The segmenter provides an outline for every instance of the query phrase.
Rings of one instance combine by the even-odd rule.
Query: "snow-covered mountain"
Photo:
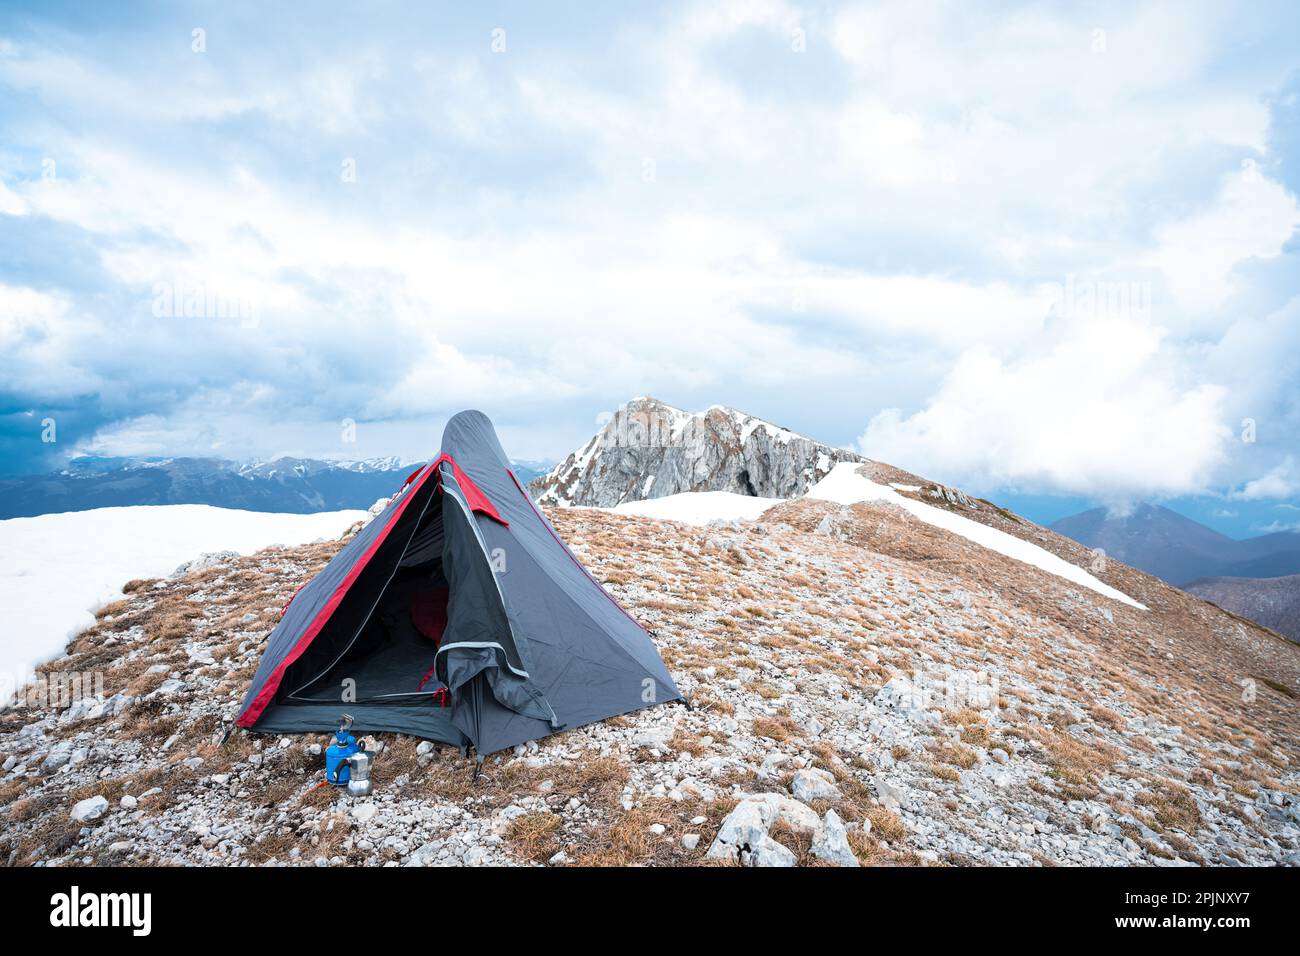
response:
[[[530,489],[542,504],[610,507],[627,502],[652,499],[685,492],[727,492],[758,497],[787,498],[802,495],[840,462],[864,460],[855,453],[819,442],[726,406],[713,406],[699,413],[687,412],[644,396],[622,405],[602,430],[550,472],[531,483]]]
[[[0,479],[0,519],[126,506],[199,504],[250,511],[301,514],[369,507],[376,499],[393,494],[418,462],[392,456],[351,461],[338,461],[290,457],[247,463],[215,458],[79,458],[59,472]],[[525,482],[543,470],[534,463],[515,462],[515,473]]]
[[[0,479],[0,519],[128,506],[198,504],[249,511],[303,514],[365,507],[398,489],[413,466],[394,457],[347,462],[282,457],[268,462],[242,463],[225,459],[180,457],[161,459],[79,459],[60,472]]]
[[[397,456],[388,456],[352,461],[341,461],[295,458],[288,455],[264,461],[248,463],[238,466],[238,474],[247,477],[271,477],[290,474],[301,477],[322,472],[339,470],[362,474],[408,470],[417,464]]]

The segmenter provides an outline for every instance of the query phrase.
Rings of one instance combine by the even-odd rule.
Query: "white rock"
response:
[[[812,854],[819,859],[839,866],[856,867],[861,866],[847,841],[847,831],[841,819],[833,809],[827,811],[823,821],[823,828],[814,841],[811,848]]]
[[[766,793],[745,796],[724,820],[706,856],[715,859],[739,859],[752,865],[794,865],[790,863],[772,861],[783,860],[787,854],[792,862],[794,855],[767,837],[768,829],[778,820],[795,831],[815,835],[821,831],[822,821],[812,809],[784,794]],[[754,859],[755,849],[759,849],[759,860]]]
[[[378,811],[378,807],[373,803],[362,803],[354,805],[351,809],[351,813],[353,817],[359,825],[364,826],[374,818]]]
[[[767,827],[778,820],[796,831],[807,834],[814,834],[821,828],[821,821],[815,811],[797,800],[784,794],[766,793],[759,795],[746,797],[745,800],[758,801],[765,809]]]
[[[767,780],[779,776],[779,768],[783,765],[789,762],[789,757],[779,752],[772,752],[765,757],[757,773],[759,779]]]
[[[102,796],[95,796],[81,801],[74,805],[71,812],[71,820],[78,822],[86,822],[96,820],[106,812],[109,806],[107,799]]]
[[[137,798],[129,794],[122,796],[120,803],[121,808],[127,810],[133,810],[138,806],[138,802]]]
[[[742,851],[747,852],[765,838],[771,817],[765,818],[763,803],[746,800],[738,804],[723,821],[718,833],[706,854],[706,858],[737,860]]]
[[[892,811],[897,811],[901,806],[903,798],[903,792],[900,788],[883,777],[878,775],[873,781],[879,803]]]
[[[669,736],[666,731],[639,733],[633,740],[634,746],[648,749],[652,751],[667,752],[672,751],[667,742]]]
[[[749,866],[758,867],[793,867],[797,865],[797,860],[792,851],[770,837],[764,834],[748,853],[745,861]]]
[[[924,693],[905,676],[899,675],[891,678],[876,694],[872,702],[878,707],[890,707],[905,711],[924,708]]]
[[[666,828],[663,824],[655,823],[648,828],[649,832],[657,836],[661,836],[665,834]]]
[[[792,793],[795,798],[804,802],[815,800],[840,800],[841,793],[832,774],[817,768],[810,768],[796,771],[791,786]]]

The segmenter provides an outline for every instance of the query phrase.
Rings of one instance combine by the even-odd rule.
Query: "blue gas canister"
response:
[[[350,771],[349,758],[362,750],[356,738],[348,732],[355,721],[350,715],[343,715],[341,726],[335,734],[333,743],[326,749],[326,779],[328,783],[345,787],[350,781]]]

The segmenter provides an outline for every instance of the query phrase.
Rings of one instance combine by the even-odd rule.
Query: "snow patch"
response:
[[[899,506],[920,520],[967,539],[996,552],[1043,570],[1138,609],[1147,610],[1145,606],[1120,591],[1107,585],[1082,569],[1034,544],[949,511],[908,498],[857,473],[858,463],[839,463],[826,477],[809,491],[806,498],[826,500],[845,505],[867,501],[884,501]]]
[[[748,496],[730,492],[711,491],[681,493],[653,499],[622,503],[609,510],[615,513],[675,521],[693,525],[703,526],[714,520],[753,520],[773,506],[782,503],[785,499]]]
[[[247,555],[272,544],[295,545],[338,536],[355,522],[367,518],[367,512],[354,510],[302,515],[248,512],[202,505],[116,507],[0,521],[0,696],[30,678],[34,666],[60,654],[71,636],[94,623],[93,610],[121,596],[121,586],[131,579],[167,576],[181,564],[209,552],[232,551]]]

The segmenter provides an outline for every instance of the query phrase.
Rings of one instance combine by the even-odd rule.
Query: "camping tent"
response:
[[[341,713],[352,714],[358,731],[394,731],[475,749],[480,756],[572,727],[681,697],[649,636],[582,567],[516,479],[488,418],[479,411],[463,411],[447,422],[439,459],[418,469],[380,515],[363,528],[291,601],[271,636],[236,723],[242,728],[270,733],[334,730]]]

